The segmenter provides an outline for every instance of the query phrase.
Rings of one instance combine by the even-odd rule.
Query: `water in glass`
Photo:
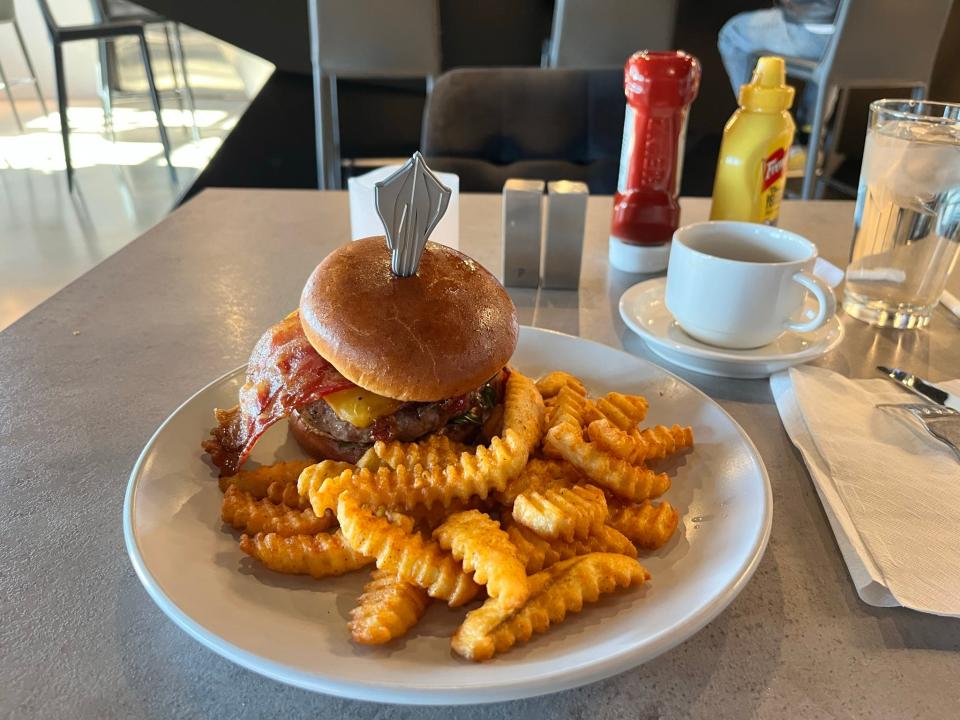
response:
[[[867,135],[855,214],[855,232],[850,264],[846,276],[844,307],[849,314],[874,324],[906,328],[926,326],[960,252],[960,119],[960,106],[908,101],[880,101],[871,105],[871,125]],[[936,113],[939,117],[923,117],[925,112]]]

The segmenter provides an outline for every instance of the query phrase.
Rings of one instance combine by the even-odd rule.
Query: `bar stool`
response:
[[[84,25],[62,26],[57,23],[49,6],[48,0],[37,0],[49,33],[53,47],[62,140],[63,142],[68,189],[73,190],[73,172],[69,144],[69,125],[67,115],[67,95],[62,53],[63,43],[81,40],[98,40],[128,36],[135,36],[139,42],[141,55],[146,75],[153,107],[157,120],[163,151],[170,172],[172,183],[177,184],[177,173],[171,161],[168,135],[162,119],[161,108],[145,34],[144,23],[139,20],[107,20]]]
[[[823,155],[823,167],[829,167],[831,156],[840,132],[850,89],[910,88],[915,99],[924,99],[940,42],[953,0],[925,0],[908,4],[900,0],[841,0],[837,11],[834,31],[821,59],[817,61],[785,57],[788,76],[814,83],[818,89],[802,189],[802,199],[822,197],[823,186],[828,180],[822,178],[817,156]],[[840,93],[830,140],[825,142],[828,100],[834,90]]]
[[[21,51],[30,74],[28,78],[14,80],[12,82],[8,79],[1,63],[0,64],[0,83],[5,91],[10,104],[14,118],[20,132],[22,133],[24,129],[12,92],[11,86],[17,84],[32,84],[39,99],[45,117],[49,115],[46,103],[39,86],[36,73],[30,56],[28,52],[16,18],[14,0],[0,0],[0,24],[11,24],[16,35]]]
[[[196,120],[196,110],[194,94],[188,76],[180,23],[169,20],[164,16],[125,0],[92,0],[94,16],[98,22],[135,20],[147,25],[159,25],[163,28],[173,85],[172,91],[176,98],[180,111],[184,111],[184,98],[191,117],[191,130],[194,141],[201,139]],[[112,111],[118,82],[117,58],[113,41],[100,39],[98,68],[99,90],[104,111],[105,125],[113,135]]]

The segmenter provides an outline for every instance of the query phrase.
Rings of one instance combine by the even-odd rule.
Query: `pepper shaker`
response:
[[[547,209],[545,231],[545,245],[541,286],[548,289],[578,289],[583,248],[588,189],[585,183],[573,181],[556,181],[548,183]]]
[[[540,280],[542,205],[544,182],[539,180],[508,179],[503,186],[503,213],[502,217],[503,247],[503,282],[504,286],[538,288]]]

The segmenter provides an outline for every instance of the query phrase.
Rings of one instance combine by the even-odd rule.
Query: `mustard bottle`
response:
[[[785,84],[785,64],[781,57],[765,56],[759,58],[750,83],[741,86],[738,99],[740,107],[725,125],[715,179],[710,220],[736,220],[776,225],[786,179],[787,158],[795,131],[795,124],[789,112],[794,96],[794,88]]]

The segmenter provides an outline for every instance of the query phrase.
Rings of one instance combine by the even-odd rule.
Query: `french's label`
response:
[[[782,177],[784,173],[785,161],[785,157],[786,153],[784,148],[778,148],[767,157],[763,162],[763,178],[762,191],[765,191]]]
[[[772,149],[761,162],[761,184],[758,210],[761,212],[760,222],[769,225],[776,225],[778,220],[780,206],[786,180],[786,164],[787,148],[779,146]]]

